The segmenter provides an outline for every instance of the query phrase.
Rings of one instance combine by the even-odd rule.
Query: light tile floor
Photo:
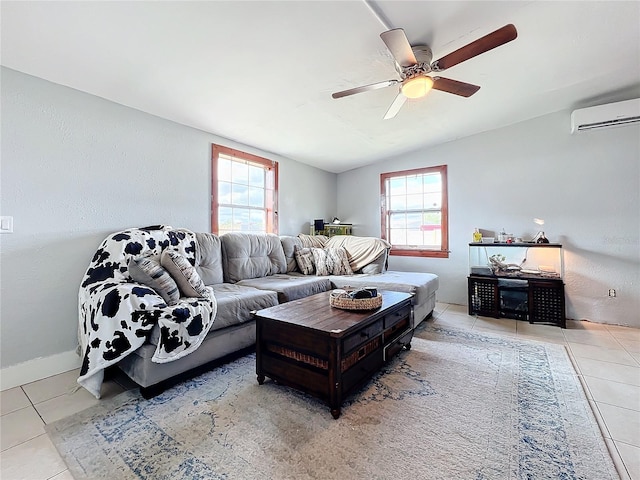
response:
[[[574,321],[569,321],[566,329],[513,320],[469,316],[465,306],[438,303],[432,320],[435,324],[487,333],[566,345],[623,480],[640,480],[640,329]],[[0,392],[0,479],[5,480],[74,480],[44,430],[44,425],[100,402],[83,389],[76,389],[77,370],[75,370]],[[111,398],[133,385],[124,378],[117,378],[107,382],[103,390],[103,398]]]

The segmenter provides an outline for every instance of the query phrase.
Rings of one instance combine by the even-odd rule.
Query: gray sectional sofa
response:
[[[215,362],[250,348],[255,344],[256,334],[253,312],[265,308],[336,288],[373,286],[379,288],[413,293],[414,327],[429,316],[435,307],[435,297],[438,286],[438,276],[428,273],[385,271],[388,248],[380,256],[351,275],[304,275],[299,271],[295,257],[296,250],[304,247],[305,236],[279,236],[272,234],[227,233],[219,237],[208,233],[192,233],[184,238],[174,232],[189,232],[160,226],[154,229],[131,229],[123,232],[144,246],[141,251],[127,246],[122,249],[122,257],[144,254],[148,244],[156,249],[149,252],[157,255],[165,247],[183,251],[214,298],[216,313],[213,323],[198,347],[177,359],[163,363],[152,360],[160,342],[166,343],[161,326],[157,324],[150,327],[141,346],[108,363],[116,365],[141,387],[144,396],[151,397],[182,378],[203,369],[210,368]],[[133,317],[142,309],[142,325],[147,317],[168,318],[187,307],[198,309],[198,299],[183,299],[170,311],[159,295],[153,304],[153,291],[143,291],[146,301],[128,314]],[[88,338],[82,338],[82,329],[86,332],[89,321],[99,324],[104,304],[89,316],[83,306],[83,289],[96,288],[95,283],[84,281],[81,291],[80,347],[96,342]],[[135,283],[122,265],[128,265],[130,260],[117,259],[121,276],[102,280],[117,290],[130,292]],[[87,275],[93,274],[100,269],[100,265],[92,264]],[[94,263],[104,249],[107,239],[94,258]],[[99,397],[99,383],[92,393]],[[108,238],[113,239],[121,238],[121,232]],[[363,245],[370,241],[357,236]],[[155,309],[164,313],[156,315]],[[169,241],[163,241],[165,233]],[[86,387],[80,377],[79,383]],[[179,242],[190,242],[186,246]],[[154,241],[147,239],[148,234]]]

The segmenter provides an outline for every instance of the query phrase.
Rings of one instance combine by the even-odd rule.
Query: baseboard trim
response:
[[[75,350],[73,350],[46,357],[41,357],[12,366],[0,369],[0,392],[11,388],[29,383],[72,370],[80,367],[81,361]]]

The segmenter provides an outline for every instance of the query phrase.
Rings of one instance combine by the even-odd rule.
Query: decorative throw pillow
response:
[[[179,299],[180,295],[178,287],[175,281],[167,271],[155,260],[149,257],[140,257],[138,258],[131,258],[128,263],[128,270],[131,277],[134,281],[148,286],[161,296],[168,305],[174,305]]]
[[[311,248],[301,248],[297,246],[294,249],[294,254],[296,262],[300,271],[305,275],[310,275],[314,274],[315,270],[314,263],[314,258]]]
[[[205,285],[197,271],[185,257],[174,251],[166,249],[162,252],[160,263],[169,272],[176,282],[183,297],[208,297],[209,295]]]
[[[343,247],[333,248],[323,249],[315,248],[311,249],[313,256],[316,269],[316,275],[320,276],[335,275],[352,275],[353,273],[350,266],[346,251]]]

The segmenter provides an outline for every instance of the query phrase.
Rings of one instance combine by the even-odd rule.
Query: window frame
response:
[[[267,233],[271,233],[278,234],[278,162],[272,160],[235,149],[216,144],[212,144],[212,157],[211,164],[212,168],[211,177],[211,232],[219,236],[219,214],[218,209],[220,205],[218,191],[218,162],[220,154],[240,160],[258,165],[265,169],[266,174],[265,177],[266,182],[265,187],[265,209],[267,214],[266,223],[266,229]]]
[[[442,202],[440,210],[441,216],[441,242],[440,249],[418,248],[411,248],[408,246],[395,246],[393,243],[389,255],[440,258],[449,258],[448,205],[448,190],[447,165],[436,166],[384,173],[380,174],[380,196],[381,218],[381,237],[391,243],[387,236],[387,222],[388,216],[386,184],[389,179],[400,177],[408,177],[414,175],[419,175],[439,173],[441,177],[442,187]]]

